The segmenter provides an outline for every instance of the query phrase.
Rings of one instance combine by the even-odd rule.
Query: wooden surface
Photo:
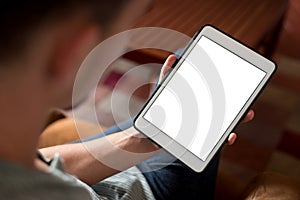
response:
[[[274,47],[272,43],[276,42],[283,18],[288,4],[288,0],[200,0],[154,0],[151,10],[139,19],[134,27],[162,27],[178,31],[192,37],[199,28],[206,24],[211,24],[231,35],[251,47],[257,49],[261,47],[270,48]],[[144,34],[135,36],[132,40],[130,47],[137,47],[142,45],[145,41],[155,43],[172,43],[176,46],[176,39],[169,37],[163,34]],[[164,60],[168,53],[150,49],[146,49],[138,52],[137,56],[151,57],[160,60]],[[266,49],[266,54],[268,53]]]

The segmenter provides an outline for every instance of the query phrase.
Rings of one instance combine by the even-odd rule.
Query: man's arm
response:
[[[41,149],[41,153],[46,157],[51,157],[56,153],[60,154],[64,161],[67,172],[76,176],[81,180],[91,185],[95,184],[104,179],[110,176],[133,166],[150,157],[156,153],[159,148],[146,138],[142,138],[140,134],[133,128],[104,137],[88,142],[83,143],[62,145]]]
[[[64,160],[65,167],[67,172],[76,176],[81,180],[88,184],[92,185],[110,176],[137,164],[155,154],[155,153],[159,148],[147,139],[140,137],[141,135],[133,128],[104,137],[86,143],[68,144],[45,148],[40,150],[43,155],[50,158],[56,153],[59,153]],[[161,81],[167,72],[169,68],[171,68],[176,59],[175,55],[170,55],[163,66],[158,80]]]
[[[110,176],[137,164],[155,154],[159,148],[146,138],[142,138],[140,134],[133,128],[104,137],[86,143],[70,144],[57,146],[41,149],[42,154],[47,157],[52,157],[57,151],[64,160],[67,172],[76,176],[80,179],[88,184],[92,185]],[[166,61],[161,71],[160,80],[161,80],[171,66],[172,66],[176,59],[175,55],[171,55]],[[242,122],[246,122],[252,120],[254,116],[254,112],[250,110]],[[228,145],[233,144],[236,139],[237,135],[233,132],[228,139]]]

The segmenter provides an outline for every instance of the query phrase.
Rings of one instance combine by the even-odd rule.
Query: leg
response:
[[[197,173],[192,170],[180,161],[176,160],[163,168],[157,169],[158,168],[163,166],[170,161],[174,157],[167,153],[168,152],[163,151],[138,165],[138,168],[145,173],[143,173],[149,184],[156,199],[160,200],[161,199],[213,199],[214,195],[215,185],[218,168],[220,153],[218,153],[205,170],[201,173]],[[150,170],[157,168],[152,171]]]

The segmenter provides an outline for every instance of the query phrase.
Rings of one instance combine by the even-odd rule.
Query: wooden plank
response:
[[[214,0],[207,1],[203,0],[154,0],[153,7],[150,11],[140,18],[135,27],[162,27],[178,31],[191,37],[199,28],[206,24],[211,24],[221,29],[250,46],[256,48],[263,44],[263,40],[270,35],[280,22],[285,13],[287,6],[287,0]],[[179,48],[182,44],[174,38],[169,37],[162,33],[145,33],[140,35],[136,35],[132,40],[129,48],[139,47],[143,44],[149,45],[158,43],[161,45],[167,45]],[[153,49],[148,49],[146,50],[139,50],[140,54],[144,53],[147,56],[163,60],[170,53],[155,50]]]

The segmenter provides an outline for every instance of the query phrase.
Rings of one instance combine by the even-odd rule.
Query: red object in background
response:
[[[104,85],[109,87],[114,88],[117,83],[123,75],[123,73],[115,71],[111,71],[108,75],[103,83]]]

